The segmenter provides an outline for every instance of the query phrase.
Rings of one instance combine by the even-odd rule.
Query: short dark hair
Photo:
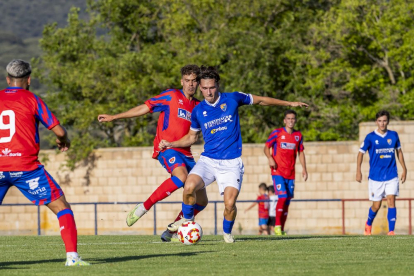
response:
[[[288,109],[290,110],[286,110],[284,113],[284,117],[285,117],[289,114],[294,114],[296,119],[297,115],[297,114],[294,110]]]
[[[181,68],[181,74],[182,76],[187,75],[195,74],[197,77],[200,73],[200,69],[198,65],[192,64],[188,64],[190,65],[185,65],[185,66]]]
[[[269,185],[268,187],[268,191],[273,193],[274,195],[275,191],[274,186],[273,185]]]
[[[200,73],[197,77],[197,82],[200,82],[201,79],[214,79],[217,84],[220,80],[220,76],[215,67],[211,66],[206,66],[202,65],[200,68]]]
[[[267,187],[266,183],[261,183],[260,182],[259,189],[263,189],[267,191]]]
[[[376,115],[376,121],[379,117],[386,116],[388,121],[390,120],[390,114],[389,112],[385,110],[383,110],[379,111]]]

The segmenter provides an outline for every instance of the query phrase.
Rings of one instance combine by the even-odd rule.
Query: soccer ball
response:
[[[178,229],[177,233],[178,237],[181,242],[182,243],[186,245],[192,245],[196,244],[201,240],[203,233],[201,226],[198,223],[191,221],[183,223]]]

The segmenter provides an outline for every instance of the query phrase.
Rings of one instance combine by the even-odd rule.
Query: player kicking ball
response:
[[[297,154],[299,155],[299,159],[302,166],[302,176],[304,181],[306,181],[308,177],[306,166],[306,162],[303,143],[303,137],[300,131],[294,129],[297,115],[295,111],[291,110],[287,110],[284,114],[284,121],[285,127],[276,129],[271,133],[264,147],[264,153],[268,159],[272,177],[275,193],[278,197],[278,201],[276,207],[275,235],[279,236],[286,235],[284,229],[288,214],[289,205],[291,200],[294,196],[295,180],[295,166]]]
[[[77,253],[77,231],[73,213],[69,204],[66,200],[63,192],[57,183],[38,160],[39,146],[39,136],[38,127],[39,121],[56,135],[56,142],[59,149],[63,152],[68,150],[70,146],[70,141],[65,130],[43,101],[37,96],[29,91],[31,70],[30,64],[22,60],[13,60],[6,66],[8,88],[0,91],[0,204],[1,204],[9,188],[15,186],[32,202],[36,205],[46,205],[51,211],[57,215],[60,227],[60,233],[66,249],[66,266],[86,266],[91,265],[82,260]]]
[[[241,157],[242,145],[238,110],[239,106],[256,104],[266,106],[307,106],[307,104],[299,102],[290,102],[238,92],[224,93],[219,93],[219,83],[220,77],[215,68],[201,66],[201,72],[197,78],[200,89],[205,99],[193,110],[191,118],[191,125],[189,133],[180,140],[161,140],[160,149],[173,148],[187,148],[197,141],[199,132],[202,132],[205,143],[204,150],[199,160],[190,173],[184,187],[182,209],[184,218],[167,226],[170,231],[176,231],[183,222],[193,220],[195,213],[198,193],[213,182],[217,181],[220,193],[224,198],[225,209],[223,222],[224,242],[233,244],[234,238],[231,233],[237,213],[236,202],[243,181],[244,167]]]
[[[197,83],[196,78],[200,68],[196,65],[185,65],[181,70],[181,77],[182,90],[176,89],[169,89],[164,91],[159,95],[148,100],[143,104],[133,108],[123,113],[112,115],[103,114],[98,116],[99,122],[109,122],[115,120],[142,116],[149,113],[160,112],[157,127],[157,132],[154,141],[154,147],[153,158],[158,160],[171,176],[160,185],[144,203],[136,205],[134,209],[129,212],[126,219],[126,223],[130,227],[149,211],[152,206],[159,201],[163,200],[176,190],[184,186],[188,173],[194,166],[195,162],[191,152],[190,146],[182,148],[172,148],[161,150],[157,149],[161,139],[174,140],[179,139],[188,133],[191,123],[191,113],[195,106],[199,104],[199,101],[193,97],[197,88]],[[200,212],[209,204],[205,190],[198,191],[198,201],[195,205],[196,213]],[[178,241],[176,231],[171,231],[165,230],[161,236],[163,242]],[[177,216],[176,220],[182,219],[182,212]]]
[[[387,216],[389,228],[388,235],[394,235],[395,226],[397,215],[395,204],[395,197],[399,195],[399,184],[397,167],[395,157],[396,153],[403,170],[401,177],[401,182],[404,183],[406,179],[407,171],[399,138],[398,133],[387,129],[390,118],[389,112],[385,111],[381,111],[376,114],[376,119],[377,129],[367,135],[359,151],[357,159],[357,164],[356,181],[361,182],[362,178],[361,167],[364,155],[368,150],[370,158],[370,167],[368,180],[369,184],[369,198],[373,203],[369,210],[368,217],[365,227],[364,235],[371,235],[372,229],[372,224],[382,203],[382,199],[386,196],[388,205],[388,212]]]

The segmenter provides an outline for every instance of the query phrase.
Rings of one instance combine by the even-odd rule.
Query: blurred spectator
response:
[[[273,185],[269,185],[268,188],[268,195],[270,200],[269,207],[269,211],[268,228],[269,234],[274,232],[274,230],[276,219],[276,206],[278,198],[277,194],[276,196],[275,193],[274,187]]]
[[[269,202],[263,202],[264,200],[268,200],[269,198],[267,194],[267,186],[264,182],[259,185],[259,194],[257,198],[257,202],[255,202],[246,209],[245,212],[246,212],[251,209],[258,204],[259,224],[259,235],[265,234],[269,234],[268,229],[268,225],[267,227],[269,216]]]

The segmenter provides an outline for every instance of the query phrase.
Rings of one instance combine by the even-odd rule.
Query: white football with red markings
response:
[[[186,245],[193,245],[198,243],[201,239],[203,235],[203,232],[201,226],[196,222],[190,221],[182,224],[179,228],[177,233],[178,237],[181,242],[182,243]]]

